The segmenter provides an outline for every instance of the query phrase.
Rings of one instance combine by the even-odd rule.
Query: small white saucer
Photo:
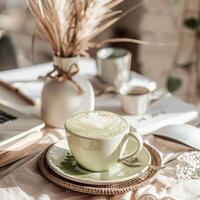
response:
[[[49,166],[53,171],[61,176],[61,177],[80,183],[96,185],[103,185],[117,183],[130,180],[138,177],[146,172],[149,166],[137,166],[131,167],[127,166],[120,162],[119,162],[107,171],[101,172],[94,172],[88,171],[80,167],[71,153],[68,145],[67,140],[64,139],[50,147],[46,155],[46,159]],[[151,156],[148,150],[144,146],[141,152],[137,156],[137,161],[147,165],[151,163]],[[127,151],[131,150],[131,140],[128,141]]]

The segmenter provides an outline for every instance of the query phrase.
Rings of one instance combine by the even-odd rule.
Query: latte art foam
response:
[[[119,116],[113,113],[102,111],[93,111],[95,112],[81,113],[76,115],[68,119],[67,120],[65,125],[67,130],[71,133],[85,137],[100,139],[109,138],[123,133],[128,130],[128,125],[125,120],[124,120]]]

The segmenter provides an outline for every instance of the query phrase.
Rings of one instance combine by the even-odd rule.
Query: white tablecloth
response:
[[[85,199],[97,199],[101,200],[112,199],[121,199],[125,200],[138,199],[142,200],[164,199],[171,199],[170,198],[183,200],[199,199],[200,191],[200,180],[184,181],[177,181],[175,178],[175,171],[176,161],[171,163],[166,169],[162,170],[156,180],[152,184],[140,189],[137,193],[129,192],[125,194],[111,197],[102,197],[82,194],[68,191],[58,187],[51,183],[42,176],[37,166],[38,152],[42,152],[49,145],[65,137],[65,133],[61,130],[49,129],[45,129],[46,134],[40,142],[40,147],[34,150],[31,156],[20,161],[3,169],[0,174],[1,179],[0,182],[0,199],[11,200],[15,199],[24,200],[63,200],[68,199],[72,200]],[[151,136],[146,136],[144,140],[155,147],[160,153],[163,159],[166,160],[170,158],[174,153],[186,151],[189,149],[188,147]],[[5,72],[0,73],[0,77],[7,81],[11,81],[24,78],[33,79],[37,78],[40,73],[46,73],[51,65],[44,65],[39,67]],[[37,109],[24,104],[18,97],[2,89],[0,97],[0,102],[22,110],[26,112],[35,114]],[[103,109],[111,110],[117,112],[122,112],[120,103],[114,95],[104,95],[97,98],[97,105]],[[112,103],[112,108],[110,107],[108,102]]]

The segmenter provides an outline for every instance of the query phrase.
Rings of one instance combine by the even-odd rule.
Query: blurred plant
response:
[[[175,92],[180,89],[183,85],[183,78],[180,74],[180,69],[186,74],[188,82],[185,91],[185,95],[186,99],[194,103],[198,103],[200,96],[200,40],[200,0],[196,1],[196,5],[194,2],[186,0],[182,19],[182,29],[180,32],[179,44],[174,58],[171,75],[168,78],[166,85],[170,92]],[[185,40],[191,40],[192,44],[190,50],[187,45],[186,49],[184,46]],[[184,54],[184,62],[180,62],[182,54],[185,51],[189,52],[186,57]],[[191,3],[194,9],[191,12]],[[179,74],[176,74],[176,71],[179,71]],[[191,15],[192,12],[192,17]]]
[[[183,23],[184,23],[184,26],[190,29],[194,30],[198,28],[199,24],[199,20],[197,18],[191,17],[186,19],[185,19]]]

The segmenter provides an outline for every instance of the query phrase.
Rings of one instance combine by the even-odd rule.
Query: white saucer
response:
[[[101,172],[94,172],[88,171],[80,167],[75,160],[69,149],[68,145],[67,140],[64,139],[50,147],[46,155],[46,159],[49,166],[53,171],[61,176],[61,177],[80,183],[96,185],[103,185],[117,183],[130,180],[137,177],[146,172],[149,166],[138,166],[130,167],[123,164],[119,162],[107,171]],[[147,165],[151,163],[151,156],[148,150],[144,146],[141,152],[137,156],[138,162],[140,162]],[[133,143],[129,139],[127,150],[133,148],[130,148]]]

